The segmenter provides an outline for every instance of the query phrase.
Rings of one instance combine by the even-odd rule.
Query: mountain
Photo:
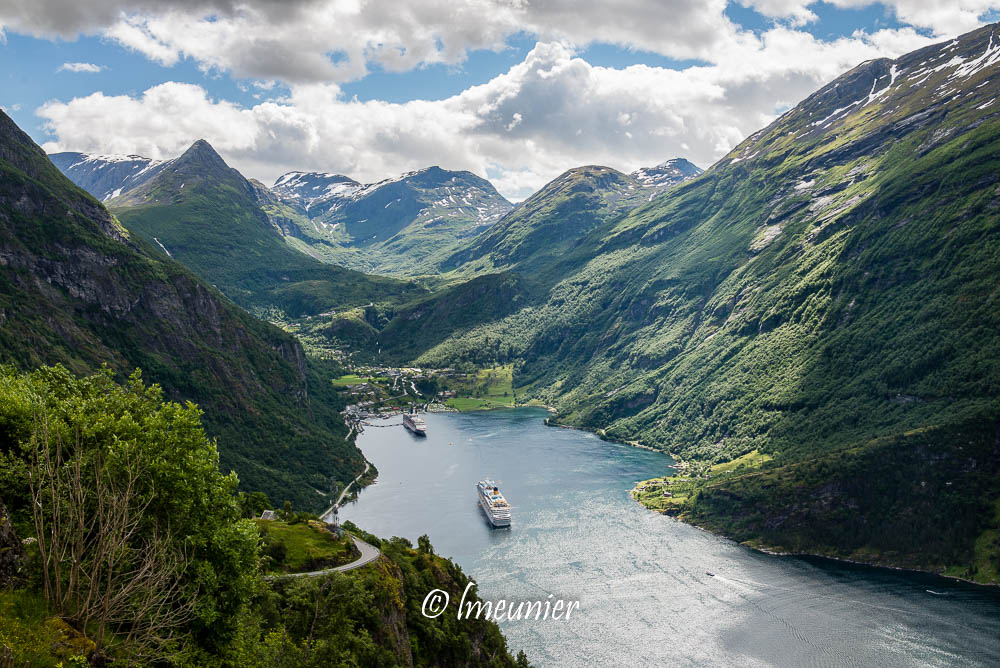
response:
[[[299,208],[305,213],[309,213],[310,209],[315,209],[321,213],[363,187],[360,183],[346,176],[330,173],[293,171],[285,174],[278,178],[271,188],[272,192],[283,201]]]
[[[26,369],[59,362],[80,374],[107,364],[122,377],[141,367],[146,380],[161,384],[170,399],[197,402],[204,410],[205,430],[218,440],[223,470],[236,470],[245,489],[266,491],[276,503],[288,498],[301,508],[318,508],[333,481],[348,482],[362,469],[363,457],[346,438],[346,429],[339,415],[339,401],[315,363],[307,364],[302,348],[292,336],[247,314],[188,270],[127,229],[97,201],[70,182],[5,114],[0,117],[0,362]]]
[[[534,194],[481,235],[462,246],[440,265],[446,271],[462,267],[465,273],[517,267],[525,272],[544,271],[549,272],[594,229],[636,207],[651,201],[675,185],[698,175],[703,171],[685,159],[677,158],[665,162],[654,168],[644,168],[627,175],[607,167],[586,166],[568,170]]]
[[[109,206],[129,230],[155,245],[162,253],[180,261],[243,307],[258,310],[276,309],[293,317],[385,300],[416,296],[424,292],[416,286],[393,279],[374,277],[319,261],[289,246],[284,239],[280,211],[264,211],[276,203],[270,195],[228,166],[207,142],[199,140],[179,157],[166,164],[155,176],[108,202]]]
[[[89,154],[74,152],[63,152],[49,155],[50,160],[74,183],[103,202],[119,195],[124,192],[140,185],[154,176],[166,165],[166,161],[155,160],[135,155],[111,155]]]
[[[271,189],[280,200],[300,214],[296,236],[311,250],[329,261],[373,273],[406,276],[433,273],[433,266],[463,240],[480,234],[513,207],[488,181],[468,172],[429,167],[394,178],[362,186],[347,177],[329,174],[292,172],[279,178]]]
[[[696,480],[665,509],[751,544],[933,570],[986,581],[1000,580],[1000,316],[997,277],[1000,273],[1000,36],[995,25],[897,58],[863,62],[754,134],[704,173],[617,217],[613,208],[627,188],[618,172],[566,174],[452,257],[476,269],[523,273],[541,282],[546,295],[501,318],[426,341],[415,363],[446,366],[489,350],[485,342],[499,340],[517,364],[518,389],[558,409],[553,421],[590,428],[614,438],[670,451],[690,463]]]
[[[640,168],[629,175],[643,186],[654,190],[650,196],[650,200],[678,183],[700,175],[704,171],[684,158],[675,158],[663,162],[653,168]]]
[[[544,266],[559,258],[568,250],[585,238],[586,234],[604,222],[646,201],[648,195],[640,189],[632,177],[607,167],[585,166],[567,171],[535,193],[485,233],[463,246],[440,265],[446,271],[466,264],[468,270],[479,272],[516,266],[526,271]]]

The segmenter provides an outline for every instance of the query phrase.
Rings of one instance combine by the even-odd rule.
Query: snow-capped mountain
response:
[[[368,271],[405,275],[424,273],[431,259],[441,256],[462,240],[480,234],[515,206],[499,194],[490,182],[467,171],[452,171],[433,166],[362,186],[346,176],[320,172],[290,172],[278,178],[270,190],[287,207],[302,215],[297,236],[314,252],[331,261]]]
[[[52,162],[75,184],[88,192],[101,201],[107,201],[144,183],[161,171],[171,161],[157,160],[136,155],[118,155],[88,154],[76,152],[63,152],[48,155]]]
[[[704,171],[684,158],[673,158],[653,167],[639,169],[629,174],[643,187],[655,190],[654,196],[678,183],[700,175]]]
[[[280,176],[271,187],[272,192],[287,203],[300,209],[314,217],[317,211],[326,211],[324,204],[332,203],[357,191],[362,188],[362,184],[344,175],[329,173],[292,171]]]
[[[398,215],[389,209],[414,209],[415,216],[430,222],[447,218],[458,218],[470,221],[475,226],[490,225],[514,206],[499,194],[490,182],[466,171],[451,171],[432,166],[366,185],[343,195],[333,202],[325,218],[340,220],[351,217],[351,211],[360,208],[378,214],[380,209],[394,219]]]

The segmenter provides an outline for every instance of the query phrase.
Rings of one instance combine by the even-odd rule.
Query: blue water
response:
[[[480,413],[427,415],[428,437],[416,438],[400,427],[367,428],[357,443],[379,470],[378,480],[340,513],[376,535],[415,538],[426,532],[438,553],[455,559],[477,582],[480,595],[487,600],[574,599],[582,605],[569,620],[511,621],[500,624],[513,650],[524,649],[535,666],[625,665],[854,666],[1000,666],[1000,592],[926,575],[855,566],[825,560],[764,555],[637,506],[627,494],[636,481],[669,472],[667,456],[603,441],[586,432],[546,427],[542,409],[521,409]],[[498,480],[512,505],[513,527],[492,530],[477,506],[474,484],[485,475]]]

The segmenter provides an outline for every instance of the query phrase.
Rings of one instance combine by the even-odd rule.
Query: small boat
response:
[[[714,573],[710,571],[706,571],[705,574],[711,577],[715,577],[715,575]]]

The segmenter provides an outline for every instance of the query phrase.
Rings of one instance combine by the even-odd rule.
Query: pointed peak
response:
[[[207,141],[203,139],[197,139],[177,160],[178,163],[192,160],[219,165],[224,167],[228,167],[223,159]]]

